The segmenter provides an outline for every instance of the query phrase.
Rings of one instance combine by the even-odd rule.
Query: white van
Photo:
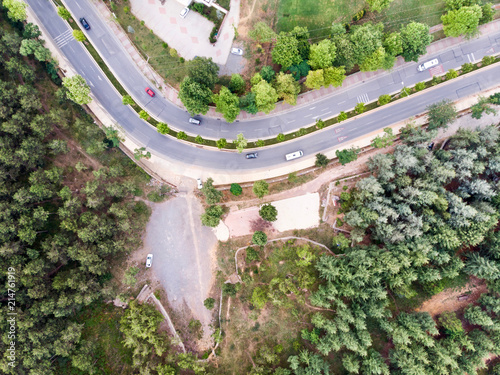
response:
[[[286,154],[285,157],[287,161],[293,160],[294,159],[299,158],[303,156],[303,151],[301,150],[299,150],[292,153]]]
[[[424,71],[430,68],[439,64],[439,62],[437,58],[432,60],[431,60],[419,65],[417,69],[419,70],[417,71]]]

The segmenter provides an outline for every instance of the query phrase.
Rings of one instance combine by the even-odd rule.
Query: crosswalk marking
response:
[[[470,63],[476,62],[474,61],[476,60],[474,54],[472,53],[468,54],[467,53],[467,57]]]
[[[60,48],[64,47],[67,44],[73,40],[74,40],[74,38],[71,30],[66,30],[65,32],[61,34],[54,38],[54,40],[57,46]]]
[[[367,94],[363,94],[359,96],[357,96],[357,103],[367,103],[369,102],[369,98]]]

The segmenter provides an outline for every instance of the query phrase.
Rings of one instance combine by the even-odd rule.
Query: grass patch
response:
[[[366,3],[364,0],[280,0],[277,15],[277,31],[290,31],[296,26],[304,26],[308,27],[311,37],[321,39],[328,37],[330,32],[329,28],[333,22],[349,22],[354,14],[363,8]]]
[[[82,339],[96,343],[97,347],[95,351],[96,359],[96,367],[100,369],[99,374],[107,374],[111,375],[116,374],[133,374],[136,370],[132,368],[132,349],[125,348],[122,342],[123,336],[119,329],[119,322],[125,311],[110,304],[99,302],[92,305],[80,312],[75,319],[77,323],[85,324],[82,334]],[[56,368],[56,374],[82,374],[84,373],[72,367],[69,361],[59,362]]]

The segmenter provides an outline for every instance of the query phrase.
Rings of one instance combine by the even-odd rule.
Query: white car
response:
[[[239,48],[232,48],[231,50],[231,54],[242,56],[243,54],[243,50]]]
[[[183,18],[185,18],[189,12],[191,10],[187,7],[186,7],[182,9],[180,13],[180,17]]]
[[[148,268],[152,266],[153,254],[148,254],[147,256],[146,263],[146,267]]]
[[[202,189],[203,186],[202,181],[199,177],[197,180],[197,185],[198,189]]]

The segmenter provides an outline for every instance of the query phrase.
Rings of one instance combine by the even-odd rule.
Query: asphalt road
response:
[[[27,0],[48,32],[74,67],[89,83],[96,98],[115,119],[131,139],[147,148],[151,153],[173,162],[186,164],[229,174],[236,172],[249,172],[253,170],[270,170],[283,164],[285,154],[301,149],[305,156],[339,147],[343,143],[423,112],[428,105],[445,98],[453,100],[493,87],[500,84],[500,66],[478,71],[389,106],[367,113],[355,120],[314,133],[307,137],[259,150],[259,159],[246,160],[243,154],[206,150],[182,143],[158,133],[155,128],[140,119],[135,112],[121,103],[121,97],[108,80],[103,75],[82,44],[68,37],[68,26],[57,14],[50,0]],[[132,94],[140,98],[148,111],[159,116],[166,122],[179,128],[189,118],[188,114],[159,96],[152,99],[144,91],[144,87],[150,85],[130,61],[113,42],[114,37],[92,12],[92,7],[85,1],[65,0],[77,16],[85,16],[92,28],[87,34],[98,49],[107,51],[106,59],[113,69],[117,68],[125,87],[132,89]],[[194,133],[209,138],[232,138],[228,129],[240,133],[244,127],[247,138],[260,138],[270,133],[288,132],[286,125],[295,128],[308,124],[317,113],[324,113],[325,108],[334,113],[338,112],[341,105],[354,106],[359,95],[349,90],[318,101],[311,106],[295,108],[287,114],[227,125],[217,120],[204,119],[204,123]],[[396,86],[401,87],[400,77],[404,76],[406,87],[411,85],[410,76],[416,82],[421,81],[425,76],[417,76],[416,70],[410,66],[388,74],[383,81],[371,81],[352,89],[358,89],[365,92],[382,87],[391,93]],[[484,51],[500,48],[493,35],[485,38],[474,40],[454,49],[452,53],[474,53],[475,59],[480,59]],[[463,64],[456,57],[443,63],[445,70]],[[476,44],[479,52],[471,52]]]

